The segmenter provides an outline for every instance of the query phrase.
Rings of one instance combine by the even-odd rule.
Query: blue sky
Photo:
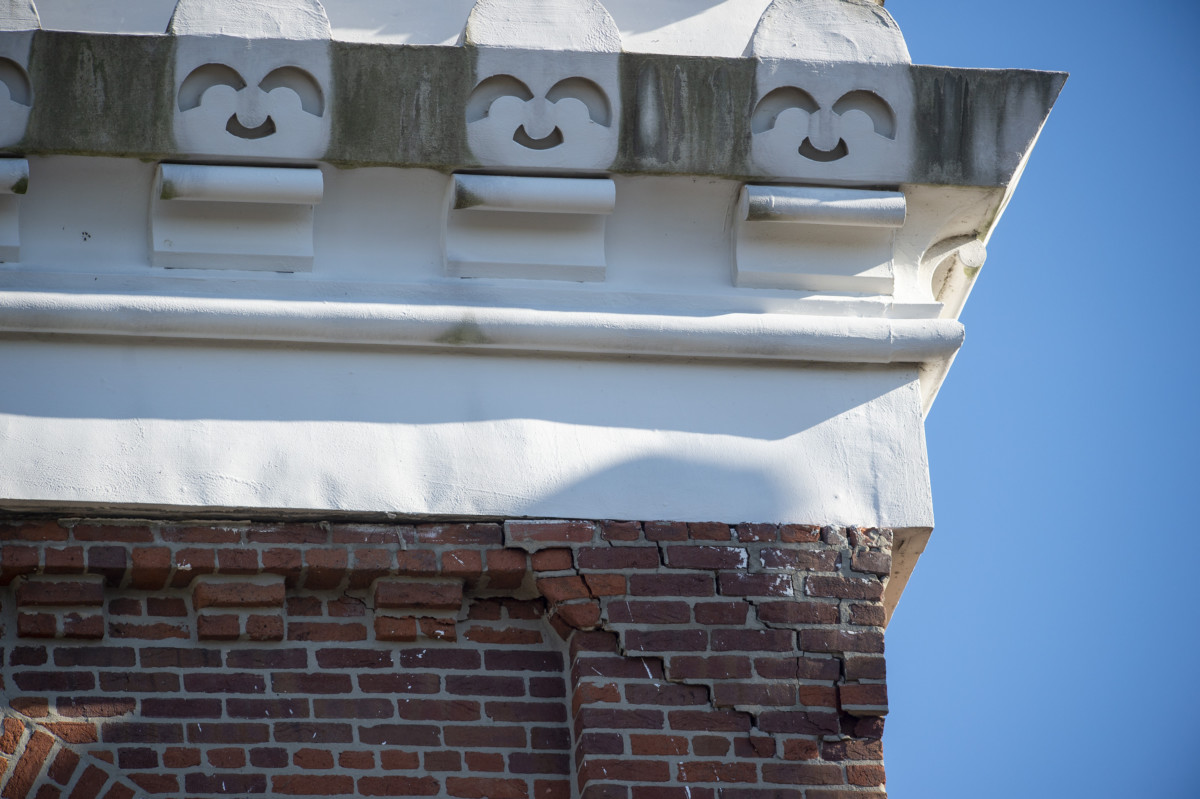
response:
[[[1049,0],[966,3],[959,0],[890,0],[886,5],[904,31],[914,63],[1052,69],[1072,73],[998,230],[964,315],[968,338],[926,424],[937,526],[888,631],[890,713],[885,741],[890,796],[896,799],[955,797],[1200,797],[1200,652],[1197,594],[1200,538],[1194,510],[1200,446],[1195,297],[1200,287],[1196,254],[1197,204],[1190,196],[1200,189],[1200,3]]]

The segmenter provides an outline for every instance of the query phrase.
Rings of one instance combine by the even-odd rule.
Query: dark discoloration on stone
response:
[[[1066,74],[1023,70],[958,70],[940,67],[918,66],[911,71],[915,101],[914,183],[1004,185],[1011,178],[1039,128],[1027,120],[1043,121],[1065,83]]]
[[[28,189],[28,177],[21,177],[9,188],[13,194],[22,195],[26,194]]]
[[[25,139],[11,150],[24,154],[98,154],[160,159],[176,152],[172,132],[174,37],[39,31],[34,36],[29,65],[35,99]],[[476,50],[471,47],[412,46],[334,42],[330,44],[333,84],[329,92],[334,122],[326,161],[344,167],[382,165],[453,170],[480,166],[467,148],[465,106],[474,81]],[[751,181],[767,179],[749,162],[750,118],[757,98],[755,59],[626,54],[620,55],[620,145],[612,172],[712,176]],[[1065,81],[1065,74],[1017,70],[963,70],[915,65],[907,68],[915,103],[909,121],[913,150],[902,182],[994,186],[1008,184]]]
[[[746,173],[749,147],[748,124],[754,100],[754,61],[738,59],[622,54],[620,64],[620,84],[624,109],[619,154],[613,170],[620,172],[651,172],[738,175]]]
[[[39,31],[32,42],[29,71],[36,98],[25,137],[28,151],[87,154],[151,156],[172,151],[171,100],[174,67],[173,42],[169,37],[137,36]]]
[[[326,160],[339,165],[379,165],[398,164],[448,169],[471,165],[472,159],[467,148],[464,110],[473,74],[471,55],[462,48],[370,45],[334,42],[332,46],[334,115],[332,137]]]

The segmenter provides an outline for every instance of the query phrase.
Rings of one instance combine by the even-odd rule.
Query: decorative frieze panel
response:
[[[445,251],[447,274],[460,277],[492,277],[587,281],[602,281],[606,275],[605,230],[607,217],[615,209],[615,183],[608,179],[548,178],[459,174],[453,177],[446,220]]]
[[[747,185],[743,188],[738,201],[735,261],[735,283],[741,287],[880,294],[893,293],[893,255],[895,231],[904,224],[906,212],[905,195],[896,192],[800,187]]]
[[[150,213],[151,261],[157,267],[260,270],[293,272],[311,270],[313,257],[312,211],[323,195],[323,180],[320,169],[161,164],[157,172]]]

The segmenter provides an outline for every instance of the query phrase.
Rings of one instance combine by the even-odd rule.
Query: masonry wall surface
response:
[[[269,795],[487,797],[491,799],[840,799],[883,794],[882,733],[886,704],[881,597],[890,567],[890,531],[798,525],[583,521],[510,521],[416,524],[195,522],[28,517],[0,522],[0,600],[4,702],[0,757],[0,797],[85,797]]]

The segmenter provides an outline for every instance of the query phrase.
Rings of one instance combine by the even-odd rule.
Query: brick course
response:
[[[882,717],[887,712],[881,598],[891,560],[889,531],[790,525],[558,520],[422,524],[212,523],[95,519],[0,521],[0,652],[6,701],[0,734],[0,798],[271,795],[509,797],[528,799],[680,797],[739,799],[883,796]]]

